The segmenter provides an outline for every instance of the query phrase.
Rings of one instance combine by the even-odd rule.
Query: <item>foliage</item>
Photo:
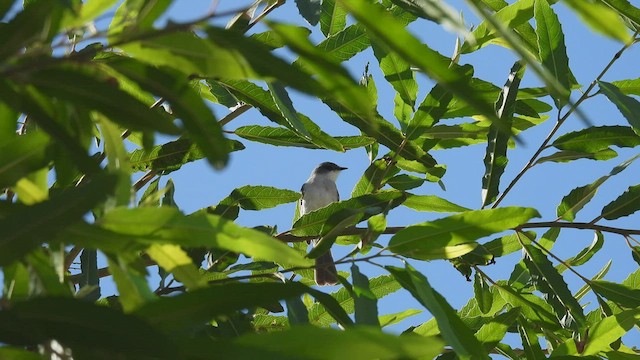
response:
[[[613,221],[640,211],[640,185],[625,186],[588,222],[576,222],[577,214],[592,201],[603,184],[632,165],[640,153],[585,186],[580,181],[563,199],[544,199],[559,204],[555,215],[517,204],[501,206],[507,194],[520,190],[521,180],[533,168],[585,159],[608,161],[618,156],[614,148],[640,149],[640,79],[602,80],[611,66],[640,40],[640,10],[624,0],[562,1],[589,28],[620,43],[620,49],[587,85],[576,82],[555,0],[467,0],[481,22],[471,29],[449,3],[432,0],[259,0],[249,5],[237,2],[235,11],[215,11],[187,22],[168,22],[164,13],[179,0],[0,1],[0,211],[0,263],[4,287],[0,307],[0,358],[29,359],[69,356],[79,359],[271,359],[392,359],[435,358],[484,359],[499,355],[510,359],[586,356],[615,359],[640,357],[624,337],[640,321],[640,284],[637,270],[621,283],[603,279],[610,264],[591,279],[575,270],[599,253],[607,240],[625,239],[634,260],[639,260],[638,229],[619,228]],[[247,228],[237,223],[242,211],[259,211],[299,200],[297,191],[255,184],[239,186],[218,203],[189,214],[176,205],[173,181],[162,187],[160,180],[191,162],[207,162],[217,170],[229,165],[230,153],[258,144],[343,152],[364,148],[371,161],[349,198],[295,219],[290,230],[278,234],[270,226]],[[433,153],[483,143],[484,167],[480,207],[473,210],[419,189],[425,183],[445,184],[446,165],[438,163]],[[449,261],[470,283],[474,296],[457,311],[418,269],[422,261]],[[341,272],[340,289],[330,294],[312,286],[312,259],[338,244],[354,247],[337,265],[350,264],[350,274]],[[517,58],[501,86],[475,76],[473,65],[460,63],[472,54],[482,55],[490,45],[510,48]],[[397,303],[395,314],[380,314],[378,300],[402,288],[434,317],[397,335],[380,329],[421,312]],[[350,136],[334,136],[295,107],[294,91],[316,98],[355,131]],[[545,123],[555,113],[556,123],[523,168],[505,185],[510,156],[527,138],[526,130]],[[581,109],[596,98],[607,99],[623,121],[613,126],[581,121],[583,128],[558,134],[568,119],[589,117]],[[436,24],[460,36],[453,57],[444,56],[413,34],[415,24]],[[592,244],[568,259],[551,250],[563,227],[596,233]],[[387,216],[399,210],[453,214],[406,226],[388,225]],[[495,260],[520,250],[523,254],[510,275],[498,280],[487,273]],[[234,120],[252,108],[274,124],[231,127]],[[296,5],[296,22],[304,27],[270,20],[273,9]],[[360,82],[352,78],[348,66],[353,56],[372,56]],[[379,265],[384,274],[367,274],[357,264],[383,259],[395,264]],[[117,288],[117,296],[102,297],[99,278],[110,277]],[[534,76],[544,87],[523,88],[523,76]],[[394,99],[378,97],[381,83],[388,83]],[[393,102],[393,121],[381,110],[384,102]],[[309,254],[304,242],[319,237],[319,245]],[[148,277],[151,267],[159,268],[159,286]],[[585,286],[573,291],[575,277]],[[548,229],[541,237],[530,229]],[[418,81],[423,73],[433,82]]]

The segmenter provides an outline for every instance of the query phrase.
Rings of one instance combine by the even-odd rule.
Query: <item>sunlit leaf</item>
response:
[[[627,42],[631,40],[631,36],[624,23],[615,11],[606,5],[597,2],[574,0],[565,0],[564,2],[575,12],[579,15],[583,22],[589,26],[595,31],[614,39],[623,42]]]
[[[42,132],[34,132],[19,136],[13,136],[0,144],[0,188],[5,188],[13,185],[21,178],[36,170],[46,166],[49,161],[48,151],[49,137]]]
[[[329,37],[341,31],[345,28],[346,24],[346,11],[341,7],[339,3],[336,3],[336,0],[324,0],[322,2],[320,18],[320,24],[321,30],[325,36]]]
[[[508,207],[495,209],[468,211],[429,222],[409,226],[397,232],[391,239],[389,243],[389,249],[395,253],[418,259],[427,259],[450,258],[460,256],[472,250],[477,245],[474,240],[496,233],[516,227],[534,217],[540,216],[537,211],[531,208]],[[465,246],[461,249],[455,247]]]

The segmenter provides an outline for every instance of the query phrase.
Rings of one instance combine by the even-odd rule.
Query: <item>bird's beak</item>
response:
[[[341,172],[342,171],[348,169],[347,167],[341,167],[339,168]]]

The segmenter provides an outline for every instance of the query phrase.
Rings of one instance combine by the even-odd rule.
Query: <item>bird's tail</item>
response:
[[[331,252],[327,251],[319,257],[315,259],[315,280],[317,285],[336,285],[338,282],[338,276],[337,272]]]

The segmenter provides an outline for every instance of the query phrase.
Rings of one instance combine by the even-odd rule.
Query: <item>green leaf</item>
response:
[[[457,10],[447,4],[437,0],[422,0],[418,1],[410,0],[392,0],[393,3],[415,15],[435,22],[441,25],[447,30],[454,32],[464,38],[468,37],[470,35],[466,25],[464,23],[462,16],[458,14]]]
[[[332,308],[340,310],[335,301],[327,301],[327,295],[304,285],[300,283],[230,283],[222,285],[217,285],[172,297],[165,297],[146,304],[134,313],[145,319],[152,325],[169,333],[178,333],[191,329],[202,327],[206,321],[220,315],[225,315],[243,309],[269,304],[275,301],[302,295],[307,292]],[[339,318],[349,320],[343,310]]]
[[[351,196],[355,197],[378,192],[386,183],[390,178],[399,172],[399,170],[395,165],[391,165],[389,159],[383,157],[383,158],[372,161],[352,190]]]
[[[505,169],[508,162],[507,153],[508,142],[511,137],[513,118],[518,89],[526,68],[519,62],[516,62],[511,69],[509,76],[496,103],[496,112],[498,116],[498,120],[492,122],[490,126],[487,138],[488,143],[484,160],[485,168],[485,172],[482,179],[482,207],[486,206],[494,202],[499,192],[499,187],[500,179]]]
[[[521,317],[518,321],[518,325],[517,328],[519,333],[522,340],[523,349],[523,353],[526,359],[533,360],[541,360],[546,359],[545,353],[543,351],[540,344],[537,334],[534,330],[533,326],[525,319]]]
[[[205,279],[200,273],[190,257],[183,249],[176,245],[166,244],[152,244],[145,252],[160,266],[166,271],[173,274],[177,280],[181,282],[189,290],[205,287],[207,283]]]
[[[333,100],[352,113],[368,121],[373,121],[374,114],[369,97],[362,87],[357,84],[346,70],[338,62],[311,43],[306,32],[300,31],[297,27],[275,23],[269,23],[270,28],[279,35],[292,50],[300,54],[309,70],[314,74],[317,81],[316,93],[320,93],[321,97],[324,101]]]
[[[474,249],[477,245],[474,240],[496,233],[517,227],[532,218],[541,216],[536,210],[530,208],[512,207],[494,209],[469,211],[433,221],[409,226],[396,233],[389,242],[389,249],[395,253],[413,258],[425,260],[458,257]]]
[[[557,16],[546,0],[535,0],[534,5],[534,15],[537,27],[536,31],[539,54],[542,64],[553,75],[560,86],[567,90],[560,93],[552,93],[557,108],[562,108],[569,100],[571,84],[570,81],[570,72],[564,37],[561,24]]]
[[[619,173],[628,167],[631,163],[637,159],[640,155],[637,155],[615,167],[608,175],[601,177],[591,184],[576,188],[563,198],[557,209],[557,215],[558,217],[568,221],[573,221],[577,212],[581,210],[595,195],[599,187],[606,181],[613,176]]]
[[[322,50],[330,58],[339,62],[343,62],[352,58],[352,57],[365,50],[371,45],[365,29],[359,24],[354,24],[345,28],[334,34],[325,40],[317,44],[317,47]],[[295,62],[299,64],[304,68],[305,67],[305,63],[304,59],[300,59]],[[338,4],[334,6],[339,9],[343,15],[347,15]]]
[[[583,22],[592,28],[593,30],[618,41],[625,43],[631,41],[632,37],[624,23],[615,11],[606,5],[597,2],[574,0],[565,0],[564,2],[581,18]]]
[[[322,208],[304,215],[294,223],[291,233],[296,236],[304,236],[323,235],[330,231],[334,226],[345,218],[356,214],[350,223],[354,225],[386,210],[398,206],[404,201],[405,197],[404,193],[397,191],[386,191],[375,194],[365,195],[334,203]],[[342,224],[344,227],[348,224]]]
[[[13,185],[20,179],[37,170],[46,166],[50,160],[48,154],[49,138],[44,132],[33,132],[20,136],[13,135],[10,139],[5,139],[0,146],[0,188],[5,188]]]
[[[276,127],[268,127],[256,125],[241,126],[234,131],[235,134],[245,139],[262,143],[278,146],[286,146],[299,147],[313,149],[322,149],[322,147],[301,137],[297,134],[289,129]],[[365,136],[339,136],[334,137],[344,150],[367,146],[374,143],[375,139]]]
[[[423,312],[422,310],[413,309],[409,309],[398,313],[382,315],[378,318],[382,328],[389,326],[394,325],[400,322],[409,317],[419,314]]]
[[[535,239],[536,235],[534,232],[528,231],[530,232],[524,232],[525,236],[522,236],[517,233],[508,235],[488,241],[481,245],[490,253],[496,257],[501,257],[522,249],[522,243],[526,244],[530,243],[530,239]]]
[[[636,186],[631,186],[622,194],[603,208],[601,216],[608,220],[613,220],[625,216],[631,215],[640,209],[640,185],[634,185]]]
[[[395,292],[401,288],[400,284],[390,275],[382,275],[369,279],[369,288],[372,294],[378,299]],[[312,324],[322,326],[329,326],[335,322],[323,304],[315,303],[309,307],[309,319]],[[340,307],[344,309],[345,312],[352,313],[355,311],[355,307],[353,298],[347,289],[343,287],[331,294]]]
[[[633,309],[640,306],[640,289],[632,288],[627,285],[600,280],[595,280],[590,282],[591,289],[595,292],[613,302],[623,307]]]
[[[345,28],[346,24],[346,12],[336,0],[324,0],[321,7],[320,22],[321,31],[322,31],[324,35],[328,37],[334,35]]]
[[[169,115],[160,110],[152,110],[139,100],[123,90],[110,84],[107,74],[99,71],[94,67],[83,65],[72,65],[65,64],[54,67],[46,67],[30,73],[26,80],[44,94],[48,96],[72,103],[81,103],[87,107],[100,112],[111,120],[131,130],[154,131],[170,134],[177,134],[178,130]],[[71,82],[75,86],[66,86]],[[93,89],[88,92],[84,89]]]
[[[480,310],[483,314],[487,314],[490,310],[492,306],[493,296],[490,289],[488,285],[480,275],[476,271],[474,278],[473,288],[474,290],[474,296]]]
[[[469,211],[470,209],[464,207],[450,202],[447,200],[434,195],[423,195],[407,194],[407,198],[403,204],[405,206],[414,210],[428,212],[447,212],[451,213]]]
[[[80,255],[81,269],[81,278],[79,283],[79,287],[81,291],[84,287],[95,288],[90,290],[90,293],[83,298],[86,300],[94,302],[98,300],[101,295],[99,277],[98,272],[97,251],[90,249],[83,249]]]
[[[308,311],[302,299],[298,295],[291,298],[285,299],[287,310],[287,317],[290,325],[304,325],[309,324]]]
[[[299,12],[306,21],[311,25],[315,26],[320,19],[321,13],[321,0],[295,0]]]
[[[611,344],[620,338],[633,328],[640,317],[638,309],[634,309],[621,312],[603,319],[591,326],[589,332],[589,337],[581,354],[582,356],[595,355],[605,351],[611,350]]]
[[[0,265],[6,265],[20,258],[47,241],[53,236],[68,226],[80,220],[88,212],[105,199],[115,186],[115,179],[110,176],[103,175],[93,177],[91,181],[85,185],[61,191],[50,199],[33,205],[15,208],[11,213],[0,219],[0,226],[3,230],[3,235],[0,241]]]
[[[119,1],[115,0],[90,0],[83,3],[77,15],[73,16],[69,13],[65,14],[67,15],[63,20],[62,28],[66,28],[79,27],[93,20],[104,13],[115,5]]]
[[[486,351],[467,326],[462,321],[456,312],[446,300],[437,292],[430,285],[426,277],[407,264],[405,269],[388,266],[385,267],[396,279],[402,286],[410,292],[413,297],[429,310],[436,320],[440,329],[442,336],[448,345],[452,347],[456,354],[461,359],[490,359]]]
[[[440,120],[446,112],[449,105],[453,98],[452,94],[441,85],[437,84],[431,90],[419,106],[410,122],[407,126],[406,130],[407,138],[411,140],[417,139]],[[471,76],[471,70],[469,74]]]
[[[223,167],[228,160],[228,154],[231,150],[229,143],[223,136],[222,129],[212,112],[202,99],[193,89],[190,83],[180,73],[163,70],[129,59],[120,58],[110,60],[109,65],[116,70],[136,82],[142,87],[166,100],[170,103],[173,114],[182,121],[183,126],[189,133],[190,138],[201,150],[213,166],[217,168]]]
[[[62,8],[61,4],[54,2],[44,2],[36,1],[28,4],[10,20],[6,23],[4,23],[0,32],[0,43],[4,45],[0,50],[0,60],[4,61],[5,59],[18,54],[21,49],[31,45],[35,42],[47,40],[49,34],[53,35],[57,33],[59,23],[56,18],[56,15],[60,15]],[[11,3],[1,5],[2,7],[11,6]]]
[[[216,356],[221,359],[247,360],[259,358],[267,360],[284,359],[297,359],[304,360],[348,358],[355,360],[376,359],[387,360],[398,359],[433,358],[441,352],[443,347],[442,341],[434,337],[423,337],[399,336],[383,333],[375,329],[366,328],[351,328],[345,331],[312,327],[296,327],[295,329],[265,334],[251,334],[240,337],[230,343],[224,343],[216,342]],[[215,344],[208,344],[203,350],[210,348]],[[318,344],[329,344],[332,346],[318,346]]]
[[[310,139],[311,136],[300,119],[298,118],[297,113],[293,106],[293,104],[285,88],[278,82],[269,82],[267,84],[276,105],[281,112],[284,118],[288,123],[290,128],[305,139]]]
[[[260,210],[274,207],[282,204],[294,202],[300,199],[300,193],[294,191],[265,186],[255,186],[247,185],[233,190],[231,194],[221,201],[218,205],[231,206],[239,205],[243,210]]]
[[[605,94],[610,101],[613,102],[632,127],[636,134],[640,135],[640,122],[639,118],[640,114],[640,102],[632,97],[623,94],[618,88],[611,84],[599,80],[600,91]]]
[[[548,300],[553,306],[558,300],[561,306],[555,307],[558,318],[563,318],[568,312],[573,320],[577,323],[579,329],[583,327],[586,320],[581,306],[570,291],[565,281],[553,265],[540,249],[532,245],[524,245],[524,250],[528,257],[524,259],[525,263],[531,274],[537,277],[536,282],[540,291],[546,294],[550,295]]]
[[[181,138],[176,140],[168,142],[164,144],[155,146],[149,149],[139,149],[132,151],[129,155],[129,161],[133,171],[147,171],[152,170],[166,174],[179,169],[186,164],[204,158],[205,154],[193,141],[187,138]],[[244,146],[240,142],[227,140],[232,144],[234,151],[244,149]]]
[[[10,309],[0,311],[0,339],[2,343],[20,346],[34,346],[54,338],[73,350],[74,357],[89,358],[142,358],[173,359],[180,357],[173,342],[144,321],[134,316],[126,315],[107,306],[99,306],[93,303],[72,298],[37,298],[14,304]],[[95,336],[86,336],[91,333]]]
[[[616,151],[607,148],[607,149],[597,151],[592,153],[588,153],[569,150],[557,152],[551,155],[538,158],[534,164],[541,164],[546,162],[550,162],[563,163],[582,159],[601,160],[605,161],[617,157],[618,153]]]
[[[416,188],[422,185],[425,181],[425,179],[416,176],[405,174],[401,174],[393,177],[388,180],[386,183],[395,189],[404,191]]]
[[[602,247],[604,243],[604,236],[600,231],[596,230],[594,233],[594,238],[591,244],[587,247],[583,249],[575,256],[565,261],[568,264],[572,266],[578,266],[582,265],[592,258]],[[557,267],[559,271],[564,270],[564,265],[560,264]]]
[[[615,81],[612,81],[611,84],[618,88],[623,94],[630,95],[640,95],[640,77],[635,79],[631,79]]]
[[[482,326],[475,334],[476,338],[482,343],[487,351],[492,350],[504,337],[509,329],[520,315],[520,308],[512,308],[506,312],[498,315]]]
[[[289,122],[286,121],[269,92],[250,82],[246,81],[239,81],[225,80],[222,84],[226,86],[239,100],[252,105],[258,109],[260,113],[272,121],[282,126],[289,127]],[[311,137],[311,142],[323,148],[339,151],[345,151],[339,142],[328,134],[322,131],[321,128],[307,117],[298,112],[297,116]]]
[[[640,137],[635,133],[631,127],[623,126],[601,126],[599,127],[590,127],[577,131],[565,134],[557,138],[551,145],[561,150],[568,150],[587,153],[595,153],[609,148],[609,146],[628,147],[635,147],[640,145]]]
[[[0,347],[0,359],[23,360],[44,360],[46,359],[45,355],[42,355],[32,351],[6,346],[2,346],[4,347]]]
[[[351,268],[353,282],[352,295],[354,300],[355,318],[355,323],[358,325],[366,325],[380,328],[380,323],[378,319],[378,309],[377,298],[370,289],[369,280],[367,276],[361,273],[357,265],[354,263]]]
[[[104,228],[120,234],[128,235],[133,239],[141,243],[149,244],[158,243],[167,243],[189,247],[209,247],[227,250],[236,253],[242,253],[253,258],[293,266],[310,266],[310,261],[304,258],[300,253],[272,237],[256,230],[242,227],[230,221],[218,216],[201,213],[196,213],[189,216],[182,215],[177,209],[168,207],[159,208],[139,208],[133,209],[117,208],[111,211],[99,220],[99,225]]]
[[[409,62],[423,71],[430,77],[469,104],[473,106],[482,114],[491,119],[496,119],[495,113],[488,103],[478,98],[457,66],[448,59],[425,45],[407,31],[404,25],[378,4],[371,4],[364,0],[350,1],[341,0],[340,2],[375,38]]]

